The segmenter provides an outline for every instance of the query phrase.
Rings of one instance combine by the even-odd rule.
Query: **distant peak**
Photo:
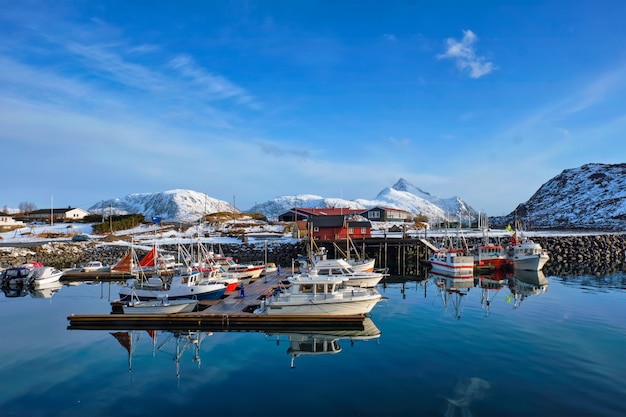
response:
[[[430,194],[413,185],[403,178],[401,178],[391,187],[394,189],[398,191],[402,191],[414,193],[416,191],[417,191],[422,194],[430,196]]]

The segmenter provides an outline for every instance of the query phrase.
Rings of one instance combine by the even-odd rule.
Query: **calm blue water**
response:
[[[547,277],[543,287],[536,288],[513,279],[504,286],[487,291],[478,286],[458,289],[437,286],[436,279],[389,284],[379,289],[387,299],[379,303],[372,312],[372,321],[381,333],[379,337],[366,340],[339,339],[339,353],[301,355],[291,360],[289,336],[244,332],[181,335],[177,339],[173,333],[158,332],[154,340],[146,331],[129,332],[133,341],[132,356],[109,331],[67,330],[69,314],[110,313],[109,299],[118,298],[115,284],[64,286],[50,298],[0,296],[0,320],[2,331],[0,374],[0,416],[160,416],[185,415],[238,416],[336,416],[353,415],[376,416],[626,416],[626,309],[626,274],[601,277]]]

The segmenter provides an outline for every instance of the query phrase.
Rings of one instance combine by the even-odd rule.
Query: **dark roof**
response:
[[[67,208],[41,209],[36,210],[26,213],[27,215],[38,214],[50,214],[52,209],[54,214],[59,214],[66,213],[69,211],[76,209],[76,208],[71,207],[67,207]]]
[[[381,209],[387,211],[393,211],[398,212],[409,213],[410,215],[410,212],[406,210],[390,207],[381,206],[377,206],[372,209]],[[367,211],[369,211],[368,209]]]
[[[341,215],[321,215],[317,216],[313,216],[309,218],[309,222],[315,227],[343,227],[345,217]]]
[[[324,216],[341,215],[358,214],[366,211],[362,209],[338,208],[314,208],[294,207],[288,211],[300,214],[304,214],[312,216]]]
[[[309,222],[315,227],[344,227],[344,222],[347,221],[349,227],[371,227],[371,224],[369,220],[363,218],[355,219],[348,219],[346,220],[345,216],[339,215],[323,215],[319,216],[313,216],[309,218]]]

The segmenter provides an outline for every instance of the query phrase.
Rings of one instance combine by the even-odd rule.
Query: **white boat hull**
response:
[[[184,300],[172,300],[164,304],[160,301],[138,301],[126,304],[122,307],[125,314],[173,314],[185,312],[191,312],[196,308],[198,301],[196,300]]]
[[[359,300],[347,297],[342,300],[333,299],[331,300],[324,300],[321,295],[319,300],[297,300],[268,302],[264,311],[267,314],[300,315],[363,315],[369,313],[381,298],[380,294],[372,294],[368,296],[358,296]]]
[[[515,257],[513,259],[513,265],[514,269],[533,271],[538,271],[542,269],[549,259],[549,256],[545,254],[541,254],[539,255],[535,255]]]

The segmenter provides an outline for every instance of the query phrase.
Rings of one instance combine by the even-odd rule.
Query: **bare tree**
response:
[[[28,213],[33,211],[37,209],[36,205],[34,203],[30,202],[20,202],[18,207],[20,213]]]

